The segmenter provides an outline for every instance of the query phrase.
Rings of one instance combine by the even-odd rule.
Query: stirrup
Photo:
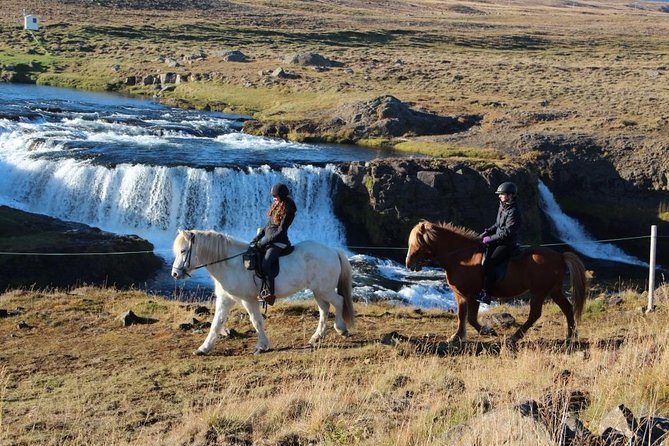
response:
[[[491,299],[490,295],[485,291],[487,290],[482,290],[475,296],[475,300],[479,302],[480,303],[484,303],[489,305],[491,303]]]
[[[267,289],[263,289],[257,297],[258,301],[264,303],[262,304],[273,305],[275,302],[276,298],[275,294],[270,293]]]

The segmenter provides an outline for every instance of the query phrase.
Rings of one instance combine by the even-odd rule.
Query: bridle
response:
[[[192,257],[192,251],[195,238],[195,234],[191,233],[188,239],[188,247],[183,264],[179,267],[172,268],[186,276],[191,277],[189,271],[193,272],[192,271],[209,266],[214,264],[223,262],[243,255],[246,252],[243,252],[221,259],[204,264],[201,264],[190,269],[190,265]]]

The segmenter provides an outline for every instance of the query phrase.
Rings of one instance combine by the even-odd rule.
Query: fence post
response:
[[[650,250],[649,273],[648,298],[648,306],[645,312],[651,312],[654,308],[653,302],[654,298],[655,277],[656,259],[657,229],[657,225],[651,225]]]

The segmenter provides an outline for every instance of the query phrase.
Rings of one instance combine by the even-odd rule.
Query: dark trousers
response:
[[[264,255],[262,263],[262,271],[266,279],[267,289],[270,294],[275,294],[275,278],[278,274],[278,258],[283,250],[283,248],[270,244],[267,248]]]
[[[489,293],[496,280],[495,273],[496,267],[511,256],[516,247],[515,245],[492,245],[487,248],[487,253],[483,268],[483,272],[484,276],[483,281],[483,289]]]

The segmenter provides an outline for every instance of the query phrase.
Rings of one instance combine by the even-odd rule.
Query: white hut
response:
[[[24,28],[25,30],[38,31],[39,29],[38,20],[37,16],[31,15],[25,15],[24,18]]]

